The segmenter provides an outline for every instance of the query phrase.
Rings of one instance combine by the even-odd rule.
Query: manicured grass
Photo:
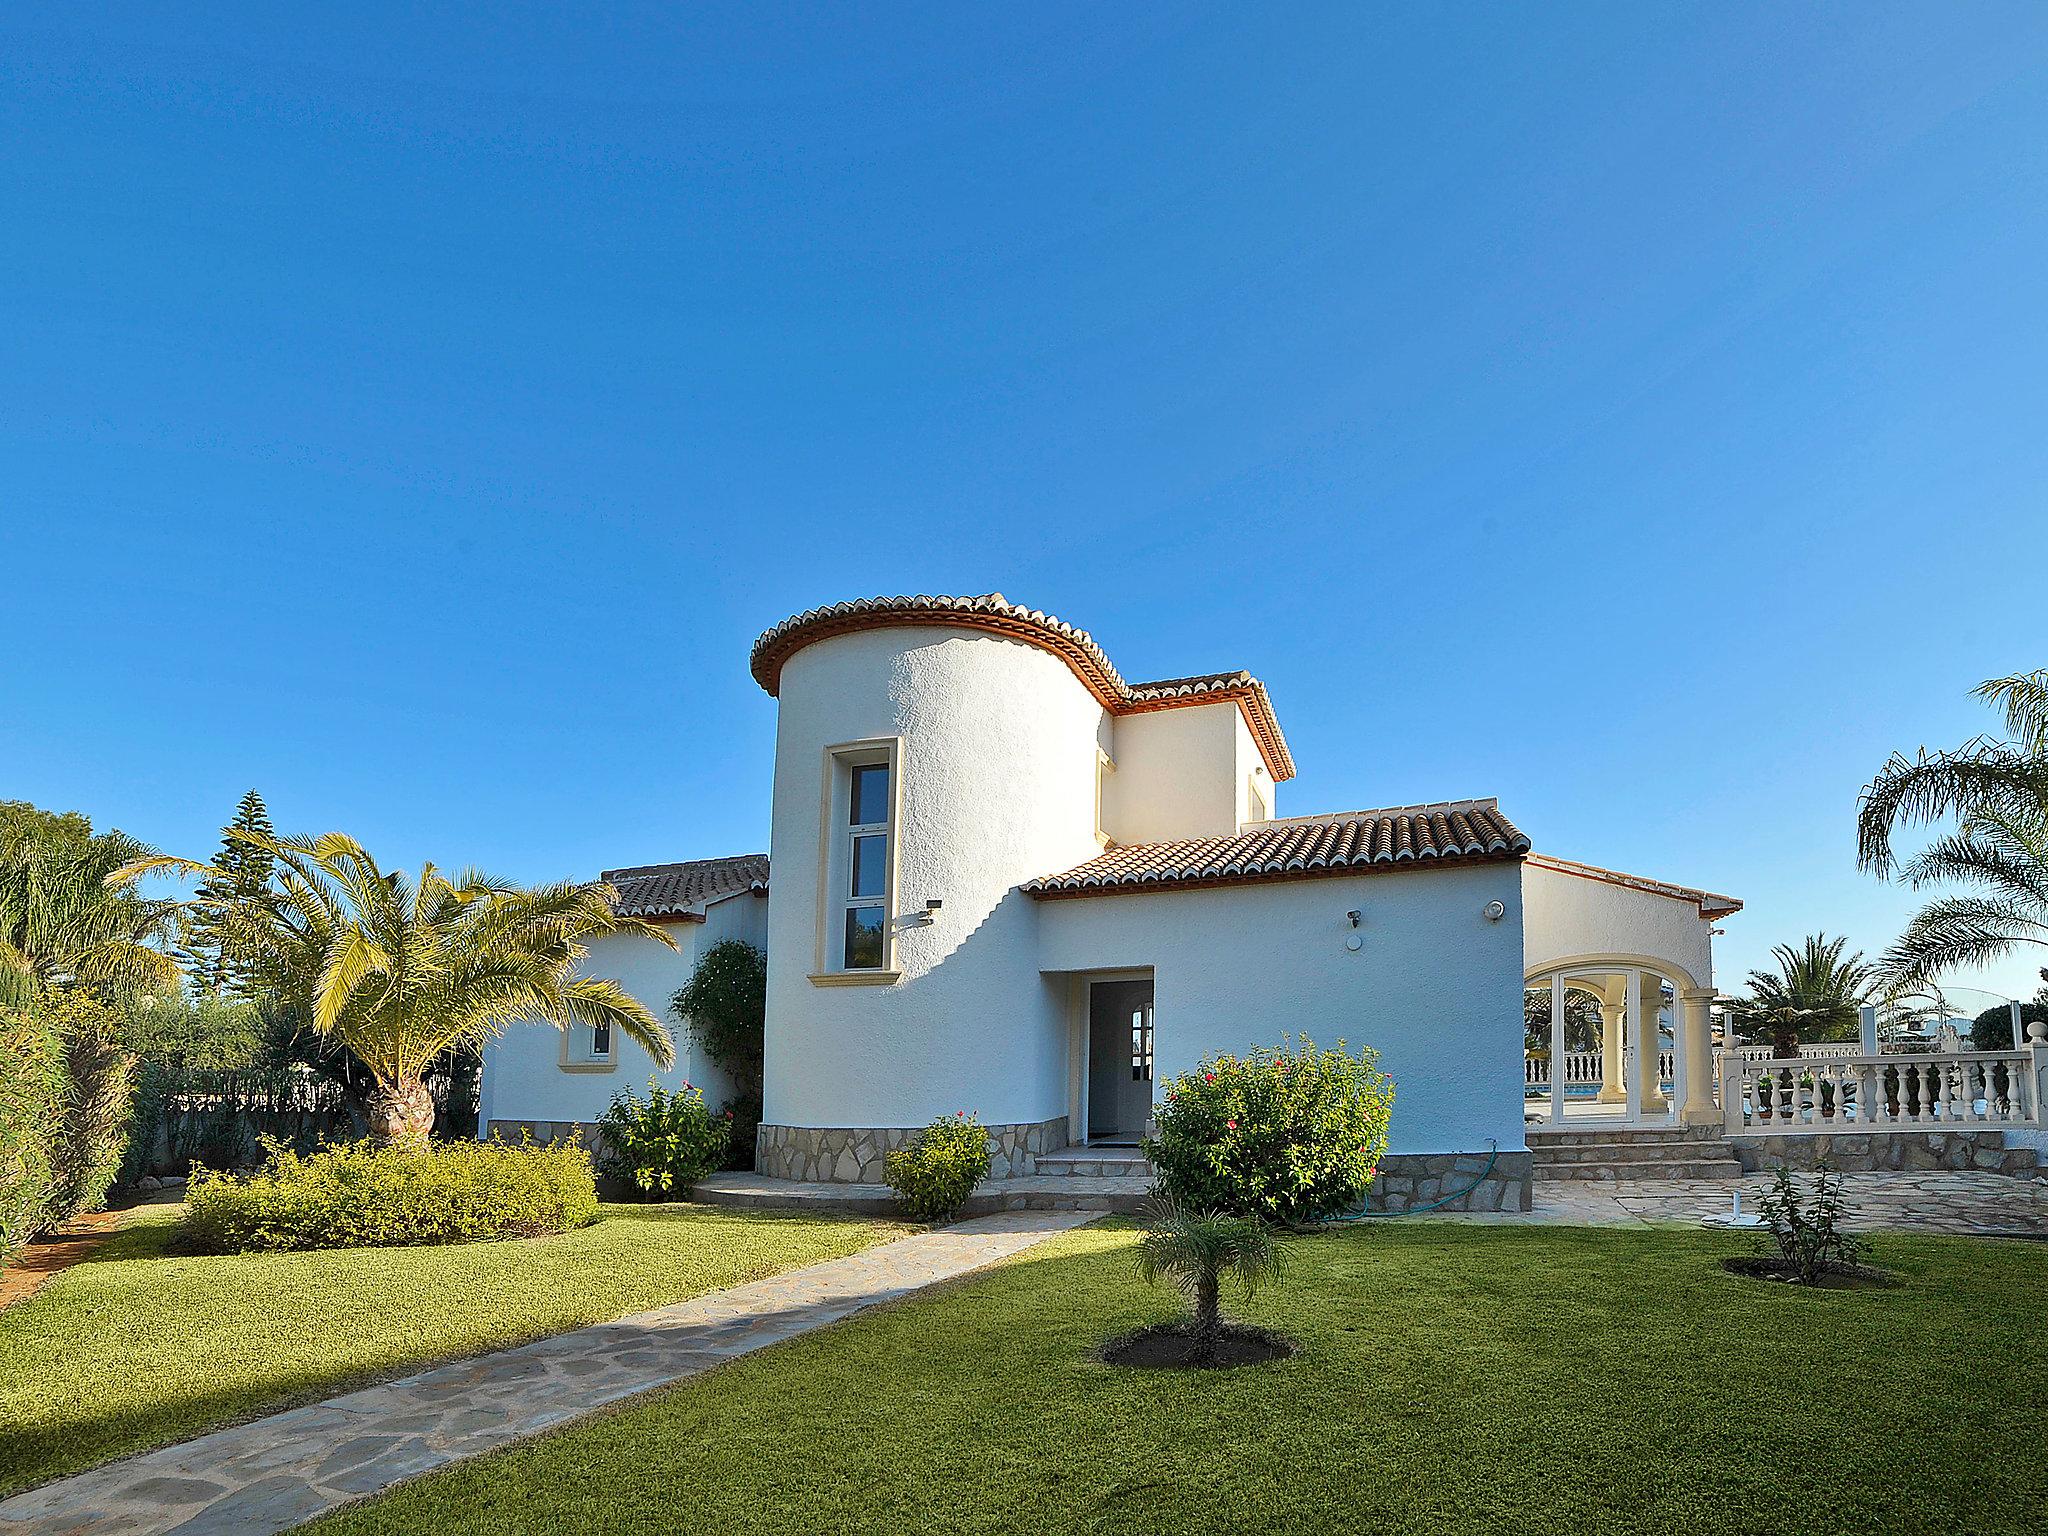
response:
[[[324,1536],[412,1532],[852,1532],[1353,1533],[1826,1533],[2039,1531],[2048,1485],[2040,1427],[2048,1413],[2048,1249],[2028,1244],[1884,1238],[1875,1257],[1905,1280],[1899,1290],[1805,1292],[1724,1275],[1715,1259],[1749,1250],[1743,1238],[1704,1233],[1509,1228],[1415,1222],[1297,1241],[1288,1278],[1238,1315],[1291,1333],[1305,1348],[1295,1360],[1225,1373],[1118,1372],[1089,1358],[1099,1340],[1174,1309],[1130,1277],[1127,1231],[1087,1229],[954,1286],[789,1343],[623,1410],[409,1485],[312,1527]]]
[[[0,1316],[0,1494],[111,1459],[437,1361],[503,1347],[856,1251],[903,1230],[885,1223],[694,1207],[606,1206],[596,1225],[554,1237],[449,1247],[203,1257],[167,1254],[178,1207],[142,1208],[94,1258],[55,1277],[43,1290]]]

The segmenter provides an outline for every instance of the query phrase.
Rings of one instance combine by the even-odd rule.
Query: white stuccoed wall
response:
[[[1133,844],[1230,835],[1239,830],[1243,817],[1245,776],[1260,756],[1236,703],[1217,703],[1124,715],[1113,720],[1111,755],[1117,767],[1104,788],[1104,829],[1118,844]],[[1271,780],[1261,781],[1271,799]]]
[[[1711,922],[1701,918],[1697,902],[1640,891],[1531,864],[1524,864],[1522,885],[1525,905],[1525,975],[1587,956],[1626,956],[1662,960],[1685,970],[1693,986],[1712,988]]]
[[[632,1040],[620,1038],[616,1070],[606,1073],[562,1071],[560,1033],[549,1025],[514,1026],[486,1048],[481,1088],[480,1129],[494,1119],[593,1122],[623,1086],[643,1093],[650,1074],[669,1089],[690,1081],[703,1089],[708,1103],[716,1109],[730,1094],[724,1075],[692,1048],[685,1031],[669,1011],[670,998],[689,977],[697,956],[711,944],[730,936],[763,945],[766,938],[766,898],[743,894],[710,905],[704,923],[671,922],[662,925],[679,946],[675,952],[644,938],[616,934],[591,941],[580,974],[613,977],[670,1029],[676,1040],[676,1064],[667,1073],[657,1071],[650,1056]]]
[[[1490,1137],[1504,1150],[1523,1149],[1522,902],[1518,864],[1504,863],[1041,902],[1041,961],[1047,970],[1078,971],[1150,966],[1154,972],[1156,1080],[1192,1069],[1204,1054],[1277,1043],[1283,1034],[1307,1034],[1326,1046],[1341,1037],[1377,1050],[1398,1091],[1389,1151],[1414,1153],[1482,1150]],[[1364,913],[1359,951],[1344,948],[1351,908]],[[1487,921],[1483,908],[1496,899],[1509,909],[1501,921]]]
[[[973,631],[900,628],[857,632],[815,642],[788,658],[780,679],[774,799],[764,1120],[806,1127],[913,1126],[953,1110],[974,1110],[988,1123],[1032,1123],[1066,1114],[1064,991],[1039,976],[1037,905],[1016,889],[1021,882],[1094,857],[1094,769],[1105,713],[1060,659],[1031,645]],[[818,986],[808,979],[817,957],[821,799],[829,745],[889,736],[902,737],[896,961],[904,976],[895,986]],[[931,898],[944,909],[930,926],[904,925]]]

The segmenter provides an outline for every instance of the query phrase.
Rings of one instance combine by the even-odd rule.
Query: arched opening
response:
[[[1683,967],[1652,955],[1579,955],[1531,970],[1525,978],[1525,1121],[1562,1129],[1579,1123],[1649,1125],[1695,1122],[1712,1118],[1711,1044],[1692,1045],[1688,1033],[1709,1028],[1703,994]],[[1707,1080],[1701,1086],[1689,1081],[1696,1074]]]

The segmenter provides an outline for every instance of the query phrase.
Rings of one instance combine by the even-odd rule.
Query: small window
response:
[[[608,1059],[612,1052],[612,1027],[608,1022],[593,1026],[592,1039],[592,1053],[596,1059]]]
[[[838,914],[834,923],[837,968],[848,970],[881,970],[888,965],[888,902],[890,897],[893,799],[891,760],[846,762],[841,782],[844,828],[833,862],[837,872],[831,876]]]

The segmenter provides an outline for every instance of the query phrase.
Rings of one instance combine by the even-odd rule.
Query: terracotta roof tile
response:
[[[1105,709],[1119,715],[1210,702],[1237,702],[1274,781],[1292,778],[1296,770],[1264,686],[1247,671],[1214,673],[1135,684],[1126,682],[1091,636],[1051,615],[1008,602],[1000,593],[973,596],[904,596],[857,599],[810,610],[782,622],[760,636],[751,653],[751,674],[771,697],[778,692],[781,669],[791,655],[816,640],[864,629],[928,624],[981,629],[1039,646],[1064,660]]]
[[[752,889],[765,889],[769,870],[767,854],[746,855],[606,870],[600,878],[618,891],[617,910],[624,915],[648,918],[701,915],[699,909],[709,901]]]
[[[1043,899],[1167,888],[1312,877],[1371,867],[1420,867],[1441,863],[1519,859],[1530,850],[1530,840],[1499,811],[1496,800],[1484,799],[1382,809],[1255,823],[1233,836],[1117,847],[1073,869],[1027,882],[1022,889]]]

